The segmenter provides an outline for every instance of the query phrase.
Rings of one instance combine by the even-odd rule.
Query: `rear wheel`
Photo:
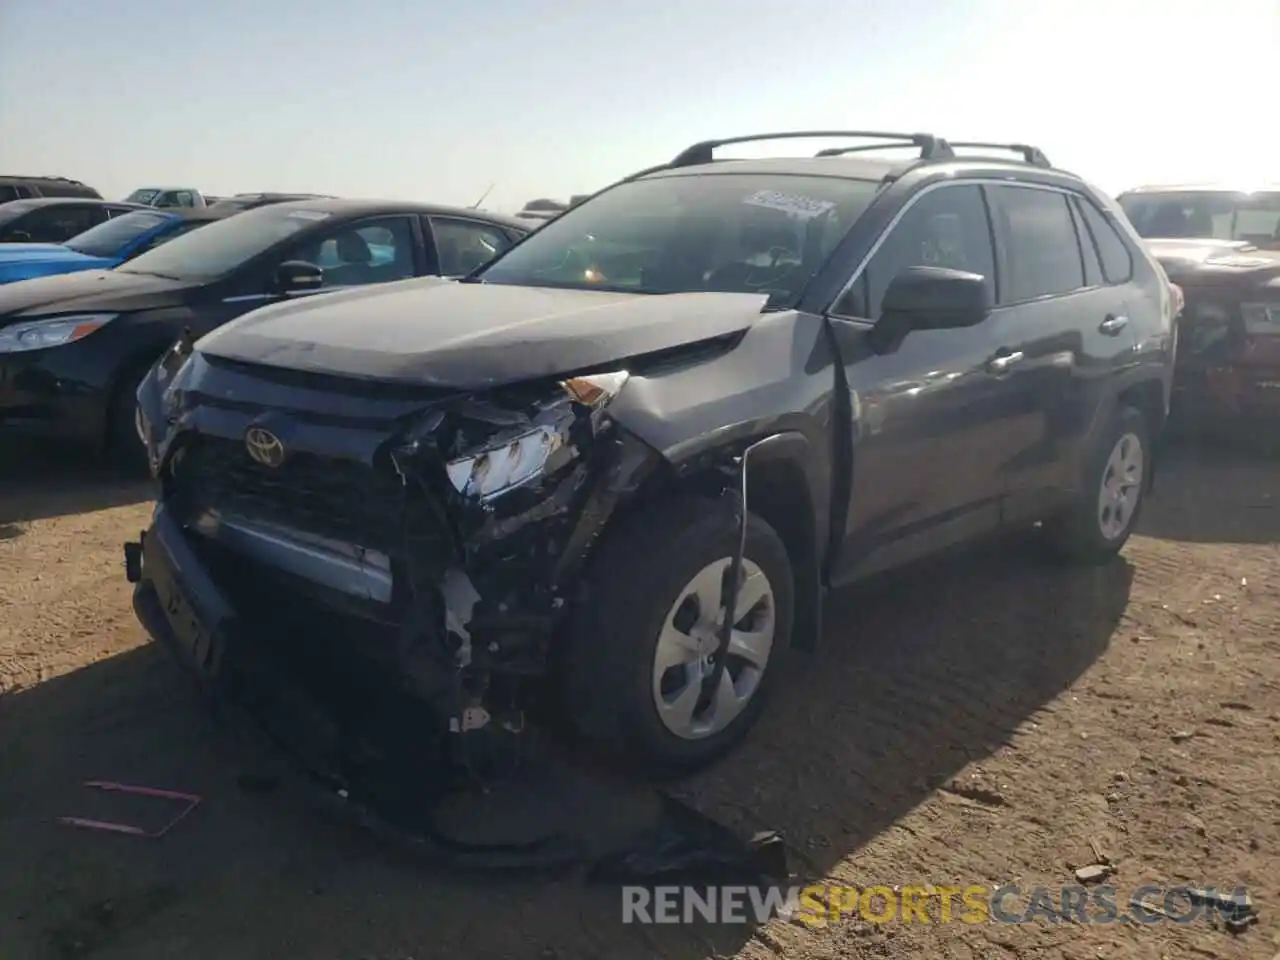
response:
[[[1131,534],[1138,520],[1147,486],[1153,451],[1145,417],[1136,408],[1121,406],[1108,428],[1100,433],[1091,455],[1087,460],[1080,499],[1068,513],[1047,524],[1045,530],[1050,545],[1062,558],[1079,563],[1103,563],[1118,553]]]
[[[718,682],[714,681],[719,632],[724,621],[730,571],[739,536],[733,510],[720,501],[678,500],[659,504],[612,533],[592,562],[586,604],[576,612],[564,652],[564,711],[586,740],[653,770],[677,772],[705,766],[723,754],[748,731],[760,714],[777,674],[778,662],[789,643],[793,604],[792,572],[786,549],[776,532],[759,517],[749,516],[740,584],[728,652]]]

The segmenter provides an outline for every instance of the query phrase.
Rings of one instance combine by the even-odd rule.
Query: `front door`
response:
[[[192,333],[200,336],[252,310],[285,298],[272,289],[276,270],[283,262],[299,260],[317,265],[323,270],[323,283],[319,288],[290,296],[314,296],[349,287],[388,282],[424,275],[428,266],[421,245],[419,228],[414,217],[395,215],[344,223],[284,247],[254,266],[252,270],[233,282],[230,289],[220,288],[218,302],[200,311],[199,328]]]
[[[845,368],[853,411],[853,477],[844,549],[833,579],[843,581],[902,563],[996,528],[999,521],[1002,465],[1017,454],[1023,439],[1015,421],[1024,413],[1012,402],[1007,378],[991,362],[1001,346],[999,310],[977,327],[948,330],[915,330],[886,352],[872,351],[866,330],[880,316],[879,304],[891,279],[910,265],[942,266],[984,275],[994,287],[994,254],[986,206],[980,185],[955,183],[922,192],[888,233],[831,317]]]

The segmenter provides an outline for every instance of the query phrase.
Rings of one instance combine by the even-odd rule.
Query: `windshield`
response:
[[[694,176],[666,176],[623,183],[560,215],[480,273],[481,280],[492,283],[656,293],[707,291],[767,293],[770,307],[791,306],[877,192],[878,182],[827,177],[762,174],[715,174]]]
[[[280,211],[271,207],[264,207],[214,222],[146,252],[117,269],[127,273],[140,273],[196,282],[212,280],[227,274],[286,238],[328,216],[325,212],[302,210]]]
[[[125,198],[125,202],[131,202],[143,204],[152,204],[161,191],[155,189],[144,189],[136,190]]]
[[[109,258],[123,256],[132,243],[144,234],[174,218],[163,214],[146,211],[139,211],[111,219],[77,235],[66,242],[67,247],[77,252],[91,256]]]
[[[1280,192],[1238,193],[1223,191],[1189,191],[1128,194],[1120,197],[1119,202],[1138,234],[1145,238],[1185,238],[1245,241],[1260,247],[1280,248]]]

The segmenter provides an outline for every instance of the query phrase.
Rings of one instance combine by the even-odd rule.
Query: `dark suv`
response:
[[[634,760],[685,770],[711,761],[757,717],[787,646],[816,643],[824,591],[979,536],[1036,525],[1062,555],[1087,564],[1112,558],[1130,534],[1150,480],[1170,394],[1175,294],[1112,200],[1027,147],[1011,148],[1018,159],[969,156],[936,136],[816,131],[696,143],[668,164],[634,175],[582,201],[464,280],[421,280],[260,309],[173,353],[139,394],[160,493],[152,527],[125,552],[139,617],[220,695],[250,711],[345,790],[370,754],[402,745],[407,768],[440,749],[522,729],[526,706],[551,700],[584,736]],[[913,151],[910,160],[873,159],[870,144],[793,159],[714,160],[715,149],[735,142],[804,138],[870,139]]]
[[[101,199],[100,192],[80,181],[64,177],[0,175],[0,204],[14,200],[47,197],[68,197]]]

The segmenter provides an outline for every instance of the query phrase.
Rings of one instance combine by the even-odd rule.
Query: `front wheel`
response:
[[[777,673],[778,662],[789,643],[793,612],[792,572],[786,548],[775,531],[760,518],[749,514],[739,590],[728,651],[718,682],[714,680],[719,633],[724,621],[730,571],[740,536],[733,510],[721,501],[690,499],[660,503],[611,532],[592,561],[584,605],[574,615],[564,652],[564,709],[578,731],[594,744],[652,770],[678,772],[705,766],[723,754],[746,733],[759,715]]]
[[[1103,563],[1118,553],[1136,526],[1147,487],[1153,452],[1149,430],[1145,418],[1139,410],[1127,406],[1119,408],[1108,428],[1100,433],[1092,453],[1087,459],[1081,495],[1075,506],[1065,515],[1046,525],[1046,534],[1050,544],[1062,558],[1081,563]]]

